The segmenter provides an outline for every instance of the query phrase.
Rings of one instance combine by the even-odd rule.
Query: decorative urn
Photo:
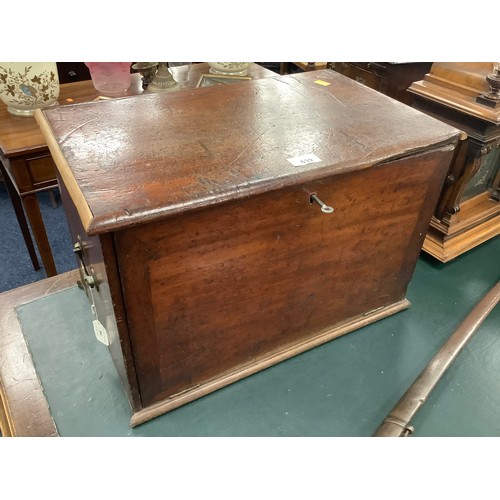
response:
[[[7,106],[8,111],[13,115],[20,116],[32,116],[35,109],[48,107],[57,104],[60,88],[56,62],[0,62],[0,97]]]
[[[248,75],[250,63],[248,62],[208,62],[210,69],[210,73],[215,74],[229,75],[240,76],[244,76]]]

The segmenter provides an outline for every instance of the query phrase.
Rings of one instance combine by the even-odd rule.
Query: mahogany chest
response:
[[[458,130],[330,70],[325,70],[164,94],[153,94],[56,108],[37,112],[37,118],[57,165],[59,181],[85,289],[93,307],[96,336],[108,345],[132,405],[134,426],[299,353],[410,306],[405,297],[429,222],[459,137]]]

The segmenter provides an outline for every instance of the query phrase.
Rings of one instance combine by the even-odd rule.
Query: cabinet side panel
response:
[[[117,270],[113,239],[111,235],[107,234],[89,237],[84,229],[75,207],[61,178],[58,178],[59,182],[63,204],[66,214],[73,243],[80,242],[82,247],[81,258],[75,257],[80,270],[81,281],[90,302],[92,298],[90,291],[83,278],[83,265],[96,279],[98,288],[92,291],[98,319],[106,329],[109,339],[109,347],[112,358],[126,391],[133,410],[137,412],[141,407],[136,375],[125,316],[119,276]],[[89,325],[89,333],[92,334],[92,325]]]
[[[255,365],[264,358],[312,337],[320,332],[404,299],[430,218],[451,159],[451,147],[351,173],[327,178],[299,186],[294,186],[121,231],[115,234],[118,261],[142,401],[145,406],[177,395],[242,367]],[[323,213],[318,204],[310,201],[313,193],[321,200],[335,209],[333,213]]]

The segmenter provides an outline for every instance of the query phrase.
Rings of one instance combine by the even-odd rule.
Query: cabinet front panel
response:
[[[56,177],[56,169],[55,164],[51,156],[51,155],[27,159],[26,162],[31,177],[34,185],[36,186],[45,182],[51,181],[55,181]]]
[[[348,63],[341,63],[340,72],[344,75],[358,82],[371,88],[376,90],[380,90],[381,85],[382,81],[382,77],[373,73],[363,69],[355,66]]]
[[[42,156],[14,158],[11,161],[12,172],[15,179],[16,184],[21,192],[25,192],[45,188],[56,184],[56,169],[54,161],[50,155],[40,155]]]
[[[429,221],[451,158],[451,151],[440,151],[304,185],[291,187],[189,213],[115,233],[115,242],[129,329],[142,402],[146,406],[215,379],[236,369],[253,364],[286,346],[292,346],[332,326],[403,299],[416,262]],[[333,209],[332,213],[323,213],[319,204],[311,200],[311,193]]]

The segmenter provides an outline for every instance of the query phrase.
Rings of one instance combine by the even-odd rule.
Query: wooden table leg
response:
[[[40,265],[38,260],[33,242],[26,219],[21,200],[17,191],[10,178],[2,167],[2,175],[17,219],[27,248],[34,268],[36,271],[40,270]]]
[[[50,246],[37,198],[35,194],[31,194],[22,196],[23,204],[29,221],[35,238],[45,270],[48,277],[56,275],[57,273]]]

